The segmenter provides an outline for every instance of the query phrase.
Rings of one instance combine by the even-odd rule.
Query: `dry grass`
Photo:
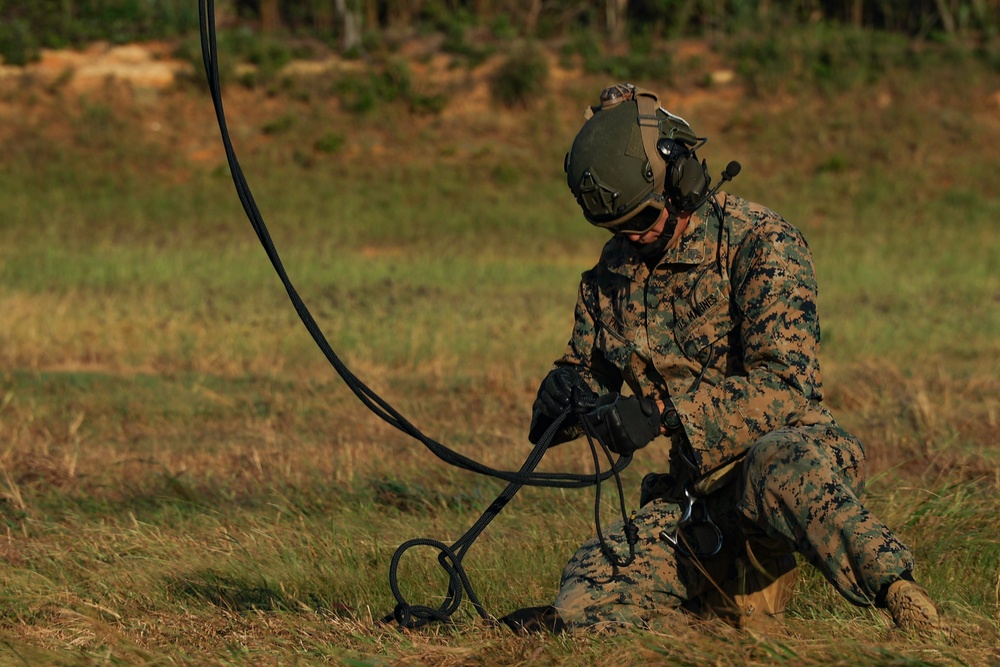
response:
[[[2,505],[8,535],[2,539],[7,641],[25,654],[98,665],[107,655],[130,663],[163,660],[208,664],[286,664],[289,660],[439,665],[602,662],[629,653],[626,664],[773,664],[990,664],[1000,610],[995,510],[997,465],[976,450],[936,445],[930,466],[924,466],[934,436],[965,420],[938,408],[928,414],[942,431],[928,432],[899,402],[886,409],[869,399],[836,407],[870,445],[875,482],[869,502],[916,548],[922,576],[940,602],[954,637],[950,643],[926,642],[899,635],[880,614],[852,609],[812,573],[802,583],[785,636],[737,636],[720,627],[673,627],[609,638],[515,638],[485,626],[465,612],[457,627],[402,634],[375,621],[393,607],[385,580],[388,558],[398,543],[415,536],[455,539],[500,488],[433,464],[424,451],[359,412],[350,400],[328,400],[335,387],[314,388],[259,381],[212,389],[227,398],[197,416],[205,394],[168,381],[157,395],[187,394],[188,405],[149,402],[135,381],[108,375],[105,386],[72,387],[57,373],[41,382],[36,375],[17,376],[14,395],[3,408]],[[475,584],[493,613],[550,599],[563,560],[589,533],[588,493],[527,489],[473,548],[467,561]],[[493,391],[472,423],[438,416],[425,425],[475,458],[509,468],[519,464],[522,424],[509,418],[525,395]],[[403,564],[403,582],[413,601],[432,602],[445,587],[428,554],[418,551]],[[427,415],[459,415],[465,401],[432,384],[420,408]],[[109,414],[68,411],[47,415],[41,399],[65,393],[65,403],[106,400]],[[882,373],[889,385],[865,385],[872,395],[888,402],[895,392],[918,393],[922,384]],[[552,469],[587,469],[584,453],[569,446],[553,451]],[[128,416],[112,415],[119,390],[134,400]]]
[[[414,536],[456,540],[500,490],[500,483],[456,472],[362,409],[303,334],[239,214],[229,185],[202,153],[217,142],[203,91],[180,90],[151,105],[120,93],[84,107],[67,123],[58,91],[37,91],[5,129],[4,196],[12,213],[0,228],[0,643],[0,664],[316,664],[483,665],[506,664],[986,665],[1000,663],[1000,558],[997,341],[995,258],[993,199],[956,189],[934,199],[924,186],[998,132],[993,120],[965,98],[947,98],[976,112],[948,128],[920,125],[921,112],[900,112],[901,134],[852,134],[878,173],[881,147],[894,159],[915,126],[933,159],[900,183],[862,171],[816,172],[823,151],[844,151],[841,115],[817,116],[815,108],[859,110],[858,124],[881,116],[865,90],[833,100],[801,100],[804,111],[787,119],[792,100],[744,100],[733,90],[676,96],[675,112],[699,111],[735,157],[761,156],[740,186],[749,194],[772,191],[797,214],[816,248],[824,287],[827,397],[838,418],[867,443],[870,505],[916,550],[919,576],[939,601],[953,637],[945,641],[900,636],[879,611],[852,609],[807,568],[785,632],[775,636],[738,635],[721,626],[680,624],[612,636],[516,637],[485,625],[465,606],[456,625],[404,633],[377,621],[394,606],[385,578],[395,546]],[[229,105],[248,173],[264,182],[260,199],[299,287],[353,370],[428,434],[491,466],[515,469],[528,451],[524,431],[536,383],[566,341],[577,275],[591,263],[602,240],[573,220],[559,175],[541,165],[559,164],[563,142],[577,125],[580,89],[604,83],[563,76],[546,109],[502,115],[480,107],[402,125],[395,114],[347,120],[328,99],[235,90]],[[551,600],[565,559],[592,531],[591,492],[524,489],[470,551],[466,565],[485,604],[495,614]],[[881,228],[883,200],[864,198],[892,183],[901,221],[946,204],[965,216],[960,230],[936,235],[929,225],[903,227],[915,250]],[[415,603],[439,599],[445,587],[431,553],[416,552],[401,567],[405,589]],[[360,125],[343,157],[366,156],[347,167],[334,155],[296,163],[295,152],[334,123]],[[551,451],[542,465],[549,470],[589,470],[589,451],[569,444]],[[265,135],[259,126],[293,107],[304,119],[286,136]],[[663,465],[666,452],[650,451],[624,475],[632,495],[642,471]],[[899,106],[944,104],[893,81]],[[150,140],[139,131],[152,118],[169,129]],[[960,168],[987,174],[990,157]],[[915,332],[893,329],[907,318],[922,324]],[[412,157],[401,167],[385,145]],[[874,201],[843,212],[838,203]]]

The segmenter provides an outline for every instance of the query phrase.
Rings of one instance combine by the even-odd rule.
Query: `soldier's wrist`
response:
[[[661,423],[667,435],[671,435],[682,429],[682,423],[678,412],[670,399],[668,398],[663,400],[663,408],[661,414]]]

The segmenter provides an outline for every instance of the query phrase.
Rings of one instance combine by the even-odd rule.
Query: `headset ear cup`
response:
[[[692,149],[669,138],[661,138],[657,144],[657,150],[668,166],[664,185],[664,193],[670,205],[678,211],[692,211],[702,203],[703,197],[710,183],[706,163],[698,161]]]
[[[680,199],[683,195],[681,188],[681,184],[684,178],[684,160],[675,160],[670,166],[669,181],[668,186],[669,190],[668,194],[671,199]]]
[[[676,206],[682,210],[691,210],[703,195],[708,184],[705,166],[694,157],[690,156],[676,162],[672,171],[672,195]]]

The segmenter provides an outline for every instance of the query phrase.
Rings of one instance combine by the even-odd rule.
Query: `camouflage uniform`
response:
[[[677,244],[650,270],[625,237],[616,234],[605,246],[597,266],[582,276],[573,334],[565,354],[555,365],[571,365],[599,393],[620,391],[624,382],[634,394],[656,399],[670,397],[682,420],[682,429],[670,438],[670,474],[646,476],[641,507],[635,521],[639,531],[636,562],[626,568],[612,568],[595,539],[583,545],[567,564],[554,606],[569,627],[609,622],[647,623],[681,608],[703,613],[718,602],[720,588],[732,595],[737,578],[760,571],[763,583],[794,571],[796,551],[807,559],[853,604],[870,606],[887,584],[907,575],[914,565],[910,553],[859,501],[866,480],[862,444],[837,424],[822,404],[822,384],[817,356],[820,336],[812,258],[802,234],[776,213],[732,195],[721,194],[693,215]],[[699,510],[708,514],[724,535],[722,551],[713,557],[684,558],[664,539],[673,535],[680,511],[677,504],[685,488],[696,492]],[[617,554],[628,554],[619,524],[606,532]],[[581,436],[579,425],[558,433],[558,442]]]

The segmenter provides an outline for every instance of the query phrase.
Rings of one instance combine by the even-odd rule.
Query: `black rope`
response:
[[[450,547],[439,541],[423,538],[411,539],[398,547],[390,562],[389,578],[390,588],[397,603],[392,613],[385,616],[383,622],[395,621],[400,627],[418,628],[432,621],[449,621],[466,594],[481,618],[493,623],[493,619],[485,610],[470,583],[462,562],[467,550],[523,485],[513,481],[497,497],[469,530]],[[600,510],[601,488],[600,463],[597,448],[598,442],[614,469],[616,465],[623,469],[632,460],[631,455],[621,457],[616,461],[612,460],[611,453],[606,446],[593,436],[582,413],[593,406],[593,402],[573,401],[545,431],[519,471],[523,476],[531,473],[541,460],[556,434],[570,414],[575,412],[584,428],[594,458],[596,474],[591,477],[595,486],[595,523],[601,551],[613,566],[626,567],[634,561],[636,554],[635,547],[638,541],[638,530],[634,523],[635,514],[628,515],[624,502],[624,493],[619,473],[614,474],[629,554],[625,559],[619,559],[607,542],[601,528]],[[398,565],[404,553],[416,546],[430,546],[439,550],[438,562],[448,575],[449,581],[447,592],[442,603],[437,609],[421,605],[412,605],[405,600],[398,584]]]
[[[472,589],[461,562],[468,549],[479,535],[523,485],[559,488],[582,488],[593,485],[597,487],[595,506],[599,509],[601,483],[613,476],[616,480],[631,553],[624,565],[634,560],[634,527],[625,512],[620,473],[631,461],[631,455],[612,460],[606,445],[601,444],[611,464],[608,470],[601,471],[594,439],[588,431],[587,435],[595,460],[595,474],[560,472],[536,472],[535,469],[562,423],[573,409],[582,410],[585,406],[569,407],[547,430],[519,470],[513,471],[495,469],[465,456],[427,436],[356,376],[336,354],[290,280],[248,185],[233,148],[224,113],[219,72],[214,0],[199,0],[200,34],[204,66],[227,159],[237,194],[248,218],[303,324],[333,368],[362,403],[381,419],[420,442],[442,461],[461,469],[506,481],[508,485],[466,534],[450,547],[440,542],[422,538],[406,542],[397,549],[390,565],[390,585],[398,604],[392,616],[402,627],[417,627],[431,620],[447,620],[457,609],[465,592],[481,617],[491,620]],[[449,590],[444,603],[438,609],[407,604],[398,590],[397,566],[404,551],[414,546],[430,546],[439,549],[439,562],[449,575]],[[605,546],[602,534],[602,551],[612,554]]]

